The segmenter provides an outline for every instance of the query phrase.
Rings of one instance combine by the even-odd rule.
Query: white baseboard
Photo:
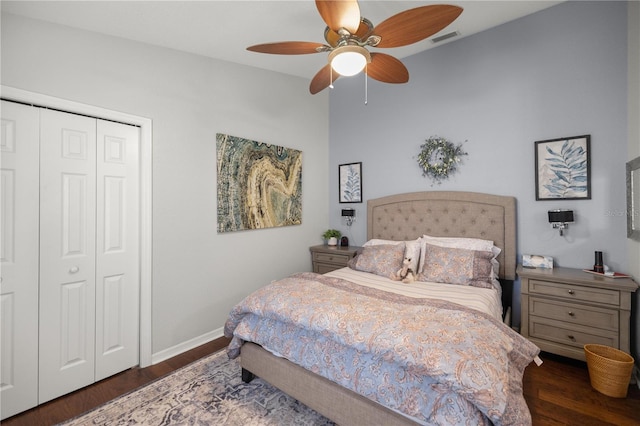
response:
[[[152,354],[152,365],[166,360],[170,358],[192,349],[209,342],[221,337],[223,337],[224,328],[218,328],[202,335],[179,344],[156,353]]]

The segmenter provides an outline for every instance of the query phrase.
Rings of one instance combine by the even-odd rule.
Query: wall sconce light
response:
[[[568,228],[568,224],[574,222],[574,214],[573,210],[559,209],[554,210],[548,210],[548,219],[550,223],[554,229],[559,229],[560,236],[563,236],[563,230]]]
[[[342,209],[341,216],[345,219],[346,225],[350,227],[354,221],[355,219],[355,210],[353,209]]]

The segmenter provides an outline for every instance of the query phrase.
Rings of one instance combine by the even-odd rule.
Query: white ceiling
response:
[[[326,62],[326,53],[306,55],[270,55],[246,51],[246,46],[277,41],[308,41],[324,43],[323,35],[325,26],[312,0],[251,1],[90,1],[10,1],[2,0],[0,4],[2,11],[142,42],[311,79]],[[376,25],[398,12],[423,5],[442,3],[459,5],[465,9],[456,21],[438,34],[444,34],[456,30],[462,35],[436,45],[453,41],[555,5],[562,1],[446,1],[386,1],[360,0],[361,14]],[[402,58],[437,46],[429,39],[403,48],[384,49],[385,53]]]

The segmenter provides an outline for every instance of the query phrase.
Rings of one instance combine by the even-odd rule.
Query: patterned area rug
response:
[[[125,425],[239,425],[333,425],[335,424],[306,406],[258,378],[247,384],[241,381],[241,370],[239,359],[229,360],[224,350],[195,362],[169,375],[110,402],[96,409],[63,424],[69,426],[102,425],[106,426]]]

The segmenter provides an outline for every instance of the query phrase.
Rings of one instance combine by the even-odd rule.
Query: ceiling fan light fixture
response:
[[[363,47],[355,45],[345,45],[337,48],[330,52],[329,57],[329,62],[334,71],[343,76],[352,76],[357,74],[363,70],[367,63],[371,63],[371,56],[367,49]]]

